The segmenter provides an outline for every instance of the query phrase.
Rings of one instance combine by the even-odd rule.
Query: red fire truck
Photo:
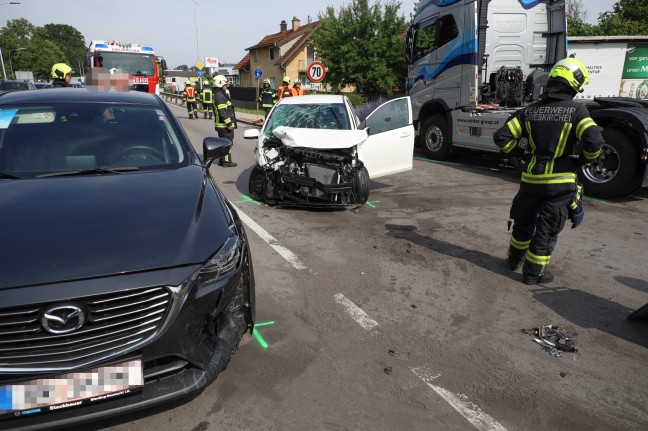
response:
[[[156,57],[153,48],[134,43],[122,44],[117,41],[91,40],[86,59],[86,66],[90,69],[101,67],[110,72],[128,73],[134,90],[159,94],[159,84],[166,70],[166,63],[162,57]]]

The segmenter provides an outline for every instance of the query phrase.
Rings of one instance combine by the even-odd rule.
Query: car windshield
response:
[[[19,82],[3,81],[5,82],[0,82],[0,90],[5,91],[20,91],[29,90],[29,85],[25,82]]]
[[[150,169],[172,169],[188,163],[188,150],[162,109],[152,106],[87,103],[59,103],[43,105],[0,106],[0,172],[20,178],[55,174],[94,173],[109,174]]]
[[[324,103],[322,104],[286,104],[276,106],[267,122],[264,132],[267,136],[271,136],[274,129],[280,126],[284,126],[300,128],[350,130],[351,127],[347,112],[343,103]]]

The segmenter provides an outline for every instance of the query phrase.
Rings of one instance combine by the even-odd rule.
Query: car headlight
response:
[[[227,274],[237,267],[239,262],[242,250],[242,242],[236,234],[230,236],[222,247],[213,257],[209,259],[205,265],[196,272],[193,278],[195,282],[200,284],[215,280]]]

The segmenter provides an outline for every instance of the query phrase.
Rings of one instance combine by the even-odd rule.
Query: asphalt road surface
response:
[[[368,204],[354,211],[318,211],[272,207],[253,202],[247,196],[255,142],[242,139],[244,124],[236,132],[233,154],[238,168],[211,167],[217,183],[243,216],[251,243],[257,286],[257,337],[247,335],[226,370],[202,394],[185,402],[107,422],[95,427],[107,430],[338,430],[648,430],[648,321],[630,322],[625,316],[648,302],[648,190],[614,201],[585,200],[585,222],[577,229],[564,229],[551,260],[556,282],[538,287],[522,284],[520,272],[508,271],[504,261],[509,239],[507,229],[508,209],[519,184],[515,172],[489,157],[461,155],[444,164],[427,161],[416,152],[413,171],[373,180]],[[577,352],[553,356],[520,330],[545,324],[559,324],[576,335]],[[204,136],[215,136],[211,120],[189,120],[183,108],[173,107],[199,152]]]

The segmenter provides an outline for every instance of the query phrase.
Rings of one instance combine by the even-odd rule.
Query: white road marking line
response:
[[[291,264],[296,269],[303,270],[308,268],[304,265],[297,256],[284,246],[280,245],[278,241],[253,220],[239,209],[239,208],[235,206],[237,212],[242,221],[274,249],[279,254]]]
[[[412,372],[424,382],[447,402],[474,426],[481,431],[506,431],[508,430],[487,414],[482,411],[477,405],[467,400],[467,396],[454,394],[439,386],[434,385],[430,382],[440,377],[440,374],[435,374],[423,368],[411,368]]]
[[[339,293],[335,295],[335,301],[340,304],[344,307],[346,312],[361,326],[368,331],[373,335],[378,331],[373,331],[378,325],[378,323],[367,315],[365,312],[342,294]]]

